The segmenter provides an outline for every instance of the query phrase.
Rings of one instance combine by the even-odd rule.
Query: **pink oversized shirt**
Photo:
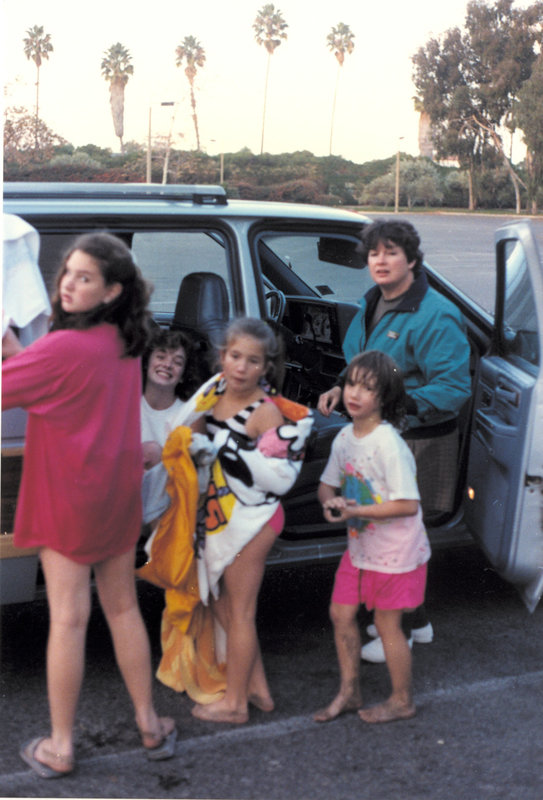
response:
[[[140,535],[142,462],[140,431],[141,370],[139,358],[122,358],[123,346],[116,327],[105,323],[84,331],[64,330],[47,334],[20,353],[4,361],[2,372],[3,408],[22,407],[28,411],[28,418],[23,473],[15,520],[14,541],[17,547],[47,546],[80,563],[90,564],[128,551]]]

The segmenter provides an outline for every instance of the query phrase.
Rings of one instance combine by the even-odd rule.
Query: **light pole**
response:
[[[152,104],[149,105],[148,122],[148,141],[146,167],[146,183],[152,183],[152,141],[151,137],[152,127]],[[174,101],[165,101],[154,105],[167,106],[173,106],[175,105]],[[173,124],[173,118],[172,120],[172,126]],[[170,135],[171,137],[171,130]]]
[[[404,138],[403,136],[399,137],[398,148],[396,156],[396,164],[395,187],[395,203],[394,212],[397,213],[399,212],[399,196],[400,174],[400,143]]]
[[[220,151],[219,158],[219,183],[222,185],[224,181],[224,153]],[[218,141],[214,139],[210,139],[209,141],[215,143]]]
[[[167,103],[162,103],[162,105],[170,105],[174,107],[171,119],[170,124],[166,147],[166,151],[164,161],[163,171],[162,184],[166,184],[167,182],[168,167],[171,145],[171,141],[176,110],[176,106],[177,104],[173,102]]]

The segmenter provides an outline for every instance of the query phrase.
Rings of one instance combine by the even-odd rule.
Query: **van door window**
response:
[[[277,232],[266,232],[259,237],[258,251],[262,274],[273,286],[286,294],[311,295],[330,297],[339,302],[356,302],[373,283],[357,249],[360,241],[353,236],[342,236],[335,234],[300,232],[293,233]]]
[[[540,362],[540,355],[537,320],[537,312],[524,249],[519,241],[510,240],[505,243],[505,288],[502,335],[503,353],[508,357],[517,358],[537,367]]]

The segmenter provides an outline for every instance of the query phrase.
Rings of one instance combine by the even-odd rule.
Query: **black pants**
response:
[[[411,638],[411,632],[413,628],[417,629],[426,626],[429,622],[429,621],[424,604],[423,604],[411,612],[405,612],[402,617],[402,629],[407,639]]]

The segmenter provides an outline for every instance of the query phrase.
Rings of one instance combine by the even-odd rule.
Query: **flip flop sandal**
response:
[[[63,777],[69,775],[73,770],[73,762],[66,757],[55,754],[50,755],[61,763],[63,762],[70,765],[70,770],[57,770],[38,760],[35,756],[36,749],[39,745],[46,737],[38,737],[31,740],[22,746],[19,752],[22,759],[39,777],[46,779],[54,779]]]
[[[170,733],[164,736],[158,745],[150,748],[144,747],[147,759],[151,761],[157,761],[166,760],[173,757],[175,753],[175,748],[177,736],[177,729],[174,727]],[[153,734],[142,732],[139,733],[143,736],[153,737]]]

